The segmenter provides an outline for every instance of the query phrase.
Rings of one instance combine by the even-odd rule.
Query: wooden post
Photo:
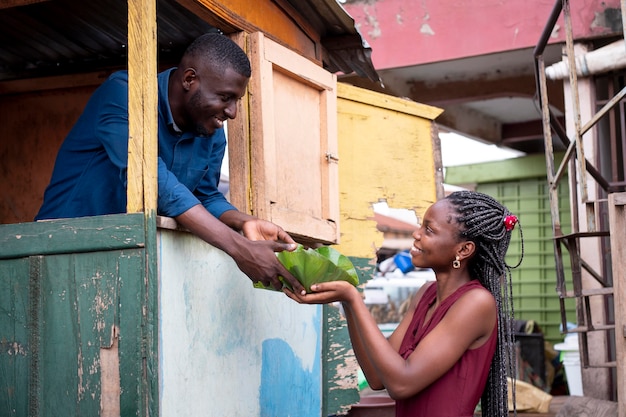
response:
[[[142,369],[139,405],[139,415],[158,415],[157,340],[157,312],[158,308],[157,285],[156,211],[157,207],[158,116],[157,39],[156,0],[128,0],[128,18],[129,132],[127,184],[127,213],[143,212],[146,243],[144,256],[145,272],[142,299],[142,324],[141,347]]]
[[[156,211],[157,193],[157,168],[158,148],[157,144],[158,126],[158,94],[157,79],[156,0],[128,0],[128,62],[129,84],[129,128],[127,208],[127,212],[153,212],[153,216]]]
[[[624,230],[626,230],[626,192],[609,194],[609,228],[611,232],[610,243],[612,264],[615,314],[615,346],[617,378],[618,417],[626,417],[626,302],[626,244],[624,240]]]

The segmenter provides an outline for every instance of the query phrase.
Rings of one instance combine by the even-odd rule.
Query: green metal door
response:
[[[147,380],[155,360],[153,355],[154,337],[147,321],[148,301],[145,278],[145,239],[143,214],[106,216],[0,226],[0,416],[90,416],[114,414],[126,416],[146,414],[146,409],[154,406],[149,399],[155,396],[151,389],[157,385]]]

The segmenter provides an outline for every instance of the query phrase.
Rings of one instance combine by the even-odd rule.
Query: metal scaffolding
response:
[[[623,205],[626,199],[624,173],[626,138],[624,123],[624,108],[625,86],[615,93],[616,88],[610,89],[614,96],[605,101],[603,105],[589,121],[582,124],[576,60],[569,0],[557,0],[539,41],[534,51],[537,94],[541,104],[546,162],[557,276],[556,289],[560,299],[562,328],[565,333],[578,333],[582,367],[612,367],[617,374],[617,396],[619,400],[619,417],[626,417],[625,340],[626,332],[623,319],[626,294],[619,286],[619,280],[614,271],[623,269],[625,259],[615,255],[624,253],[626,230],[612,230],[615,235],[611,236],[611,225],[625,224],[618,217],[624,215]],[[546,70],[543,53],[558,20],[562,15],[565,24],[566,42],[564,49],[567,60],[572,109],[565,117],[574,125],[571,139],[550,108]],[[586,158],[583,143],[583,135],[596,127],[602,119],[611,118],[610,123],[615,123],[615,113],[622,123],[617,128],[622,134],[610,134],[609,141],[615,168],[621,170],[620,174],[607,179],[591,160]],[[598,331],[606,332],[613,344],[615,360],[610,360],[600,363],[590,361],[588,341],[589,333]],[[581,255],[581,241],[592,237],[608,247],[608,267],[597,272]],[[568,178],[571,194],[572,233],[564,234],[559,213],[558,184]],[[576,328],[568,329],[564,301],[569,298],[576,298]],[[611,312],[603,317],[592,317],[591,297],[602,297]],[[560,164],[555,164],[553,134],[558,138],[566,149],[564,156]],[[594,180],[605,198],[599,199],[597,194],[589,196],[589,180]],[[599,221],[600,200],[610,217],[610,222]],[[571,277],[565,278],[564,255],[569,255]],[[591,288],[583,285],[583,273],[599,284]],[[626,0],[621,0],[622,22],[626,22]],[[584,221],[578,210],[584,206]]]

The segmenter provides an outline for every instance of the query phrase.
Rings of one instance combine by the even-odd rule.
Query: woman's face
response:
[[[410,252],[412,257],[412,262],[416,267],[431,268],[436,271],[451,268],[454,260],[457,249],[462,242],[458,239],[459,233],[459,225],[454,219],[454,210],[450,203],[445,199],[437,202],[428,208],[424,216],[421,226],[412,234],[415,240],[414,245]]]

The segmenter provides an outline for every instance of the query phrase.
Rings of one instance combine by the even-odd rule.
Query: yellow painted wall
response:
[[[338,132],[340,211],[340,244],[335,247],[346,256],[369,258],[374,258],[383,240],[382,232],[377,231],[372,204],[384,199],[391,208],[412,209],[421,218],[427,207],[437,200],[437,183],[436,170],[441,170],[440,157],[436,156],[433,140],[433,120],[442,113],[441,109],[386,95],[338,82]]]

